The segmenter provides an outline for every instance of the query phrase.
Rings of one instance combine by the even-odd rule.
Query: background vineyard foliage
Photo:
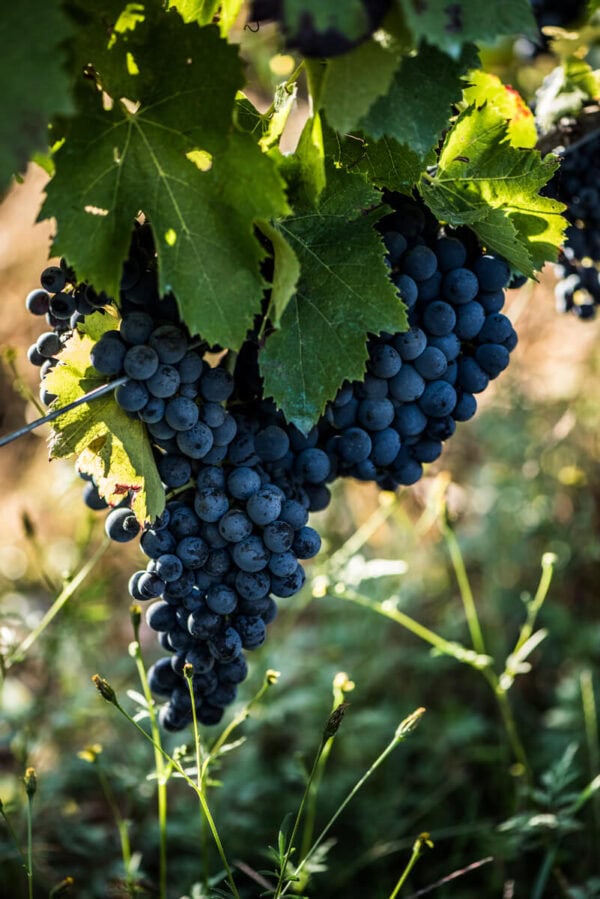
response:
[[[361,791],[331,833],[335,840],[309,890],[310,895],[389,897],[419,831],[431,831],[435,847],[410,878],[406,896],[489,855],[495,860],[437,889],[433,896],[532,895],[549,856],[553,870],[544,896],[600,896],[596,850],[600,828],[600,808],[593,798],[572,821],[566,821],[567,793],[579,791],[597,775],[600,749],[588,684],[596,694],[600,636],[597,616],[598,550],[598,325],[555,316],[549,272],[539,286],[510,295],[509,312],[521,335],[511,370],[489,393],[477,418],[462,427],[419,486],[403,491],[362,553],[368,559],[405,560],[407,573],[363,582],[362,590],[379,601],[399,595],[398,607],[450,639],[467,640],[464,616],[444,542],[432,511],[442,483],[449,477],[448,506],[463,550],[491,655],[502,660],[513,644],[524,614],[523,593],[535,591],[542,553],[557,553],[556,574],[539,622],[550,634],[532,656],[533,670],[519,678],[510,696],[538,787],[547,771],[545,795],[524,796],[493,698],[474,670],[438,655],[392,622],[340,599],[311,597],[310,587],[284,604],[265,647],[255,654],[246,699],[258,688],[267,667],[281,671],[281,678],[242,730],[248,741],[224,757],[210,801],[230,858],[260,871],[271,866],[266,854],[286,813],[296,808],[330,703],[334,674],[345,670],[356,684],[319,793],[318,821],[324,824],[406,715],[421,705],[428,709],[418,729]],[[21,664],[7,670],[2,689],[0,796],[22,843],[25,832],[23,770],[33,763],[40,777],[34,815],[36,895],[43,896],[66,875],[74,876],[76,896],[127,895],[117,829],[93,763],[80,755],[91,743],[103,746],[98,760],[129,826],[133,853],[139,853],[139,890],[152,896],[157,874],[157,841],[150,748],[100,700],[89,679],[96,670],[108,677],[128,708],[135,709],[125,690],[138,687],[127,647],[132,638],[126,582],[139,554],[134,546],[108,553]],[[40,437],[33,435],[2,451],[3,540],[0,551],[1,639],[6,651],[35,625],[57,592],[63,573],[78,571],[101,541],[101,523],[80,504],[80,483],[67,462],[48,463]],[[24,184],[12,189],[2,209],[4,314],[0,325],[2,346],[15,349],[20,383],[36,389],[24,355],[36,329],[23,311],[23,297],[45,262],[48,228],[29,229],[43,179],[32,171]],[[192,895],[192,884],[200,880],[198,814],[192,795],[181,783],[171,782],[169,816],[170,896]],[[318,517],[327,547],[309,571],[327,572],[328,559],[381,505],[375,488],[340,484],[329,511]],[[5,431],[33,411],[16,391],[11,353],[3,357],[0,387]],[[5,828],[1,828],[0,887],[16,897],[28,895],[21,861]],[[556,812],[560,823],[561,809],[567,832],[558,843],[554,826],[531,828],[531,817]],[[256,90],[276,80],[268,66],[270,46],[256,65]],[[562,776],[558,765],[573,744],[572,782]],[[260,887],[240,873],[241,895],[258,896]],[[146,659],[156,657],[154,640],[142,629]],[[547,62],[541,59],[521,79],[538,79]]]

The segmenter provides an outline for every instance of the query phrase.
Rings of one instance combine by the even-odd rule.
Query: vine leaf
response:
[[[183,320],[193,334],[200,334],[211,343],[235,348],[240,345],[261,304],[263,284],[259,268],[264,252],[254,233],[255,220],[285,215],[288,210],[283,182],[273,161],[261,152],[251,137],[234,131],[231,121],[235,97],[242,80],[241,64],[236,50],[221,39],[215,26],[185,25],[175,10],[169,12],[157,23],[145,21],[128,34],[128,45],[137,65],[136,94],[106,110],[94,85],[81,85],[78,97],[78,114],[66,130],[66,140],[55,156],[56,174],[49,185],[41,216],[55,216],[58,225],[53,250],[67,258],[82,280],[90,281],[95,288],[117,298],[123,261],[127,257],[133,220],[141,210],[151,223],[158,255],[160,292],[175,293]]]
[[[44,153],[48,147],[47,119],[58,114],[69,114],[73,109],[69,78],[63,67],[63,43],[70,33],[70,27],[62,12],[58,0],[50,0],[41,4],[35,0],[19,0],[19,2],[3,4],[0,26],[0,42],[2,53],[0,59],[0,83],[2,87],[3,112],[0,122],[0,191],[7,186],[12,175],[23,171],[32,154],[37,151]]]
[[[296,292],[290,300],[281,319],[281,329],[268,338],[260,356],[265,395],[273,398],[288,420],[305,432],[314,425],[344,379],[358,379],[363,376],[367,357],[366,338],[369,333],[401,331],[407,327],[405,309],[391,281],[384,260],[385,248],[373,225],[388,211],[381,203],[380,194],[361,177],[332,167],[327,171],[327,183],[317,208],[298,209],[295,215],[279,222],[276,226],[292,248],[301,267]]]
[[[360,128],[367,136],[376,140],[386,137],[391,137],[417,154],[423,156],[430,152],[447,126],[452,106],[460,100],[464,85],[462,78],[469,69],[477,66],[477,52],[468,45],[458,59],[454,60],[438,49],[424,44],[416,56],[406,57],[395,73],[387,93],[375,101],[360,123]]]
[[[463,0],[451,4],[446,0],[428,0],[422,3],[411,0],[396,0],[404,16],[406,24],[412,32],[416,45],[423,39],[458,60],[465,44],[476,42],[494,43],[499,36],[524,33],[531,37],[537,35],[537,27],[528,0],[489,0],[485,4],[478,0]],[[436,84],[440,83],[438,73],[433,70],[434,76],[431,80]]]
[[[111,393],[84,404],[57,418],[49,441],[50,459],[78,456],[77,466],[79,470],[92,475],[102,497],[111,505],[117,505],[130,491],[133,495],[132,508],[140,523],[153,520],[163,512],[165,501],[165,492],[158,473],[144,423],[129,417],[117,404]],[[74,333],[58,364],[46,377],[45,384],[48,390],[57,395],[53,409],[69,403],[106,382],[106,378],[95,370],[90,362],[90,350],[102,330],[110,330],[117,322],[109,315],[94,315],[89,318],[94,321],[94,337],[78,331]]]
[[[400,61],[396,52],[371,39],[355,49],[328,62],[321,94],[321,105],[325,112],[328,123],[339,132],[345,132],[353,130],[378,97],[386,94]]]
[[[530,277],[547,261],[556,260],[566,223],[561,213],[565,206],[538,193],[548,182],[559,165],[556,157],[549,155],[543,158],[537,150],[515,148],[510,144],[507,121],[493,106],[485,105],[480,108],[472,105],[462,113],[447,136],[442,149],[436,175],[422,175],[419,189],[426,203],[438,218],[453,225],[468,225],[488,248],[500,254],[521,273]]]

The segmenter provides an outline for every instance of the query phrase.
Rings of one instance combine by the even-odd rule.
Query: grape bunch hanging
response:
[[[565,151],[562,165],[549,186],[550,191],[567,206],[565,214],[569,223],[564,246],[560,253],[556,272],[559,278],[556,288],[556,301],[559,311],[572,312],[581,318],[588,319],[595,317],[597,307],[600,302],[600,133],[595,133],[579,143],[574,144]]]
[[[200,724],[217,724],[248,672],[244,651],[260,647],[277,612],[276,598],[292,597],[305,583],[302,562],[318,554],[321,537],[308,523],[310,512],[325,509],[330,499],[329,485],[336,477],[353,477],[390,490],[419,481],[425,464],[435,460],[460,421],[466,421],[476,413],[477,397],[507,366],[518,337],[502,310],[511,273],[505,261],[484,251],[470,231],[444,229],[421,204],[394,194],[386,198],[393,211],[380,224],[390,276],[409,313],[409,329],[404,333],[371,335],[368,345],[369,358],[363,380],[343,384],[316,426],[306,435],[290,424],[263,393],[259,369],[260,342],[256,332],[249,336],[231,368],[229,354],[190,335],[179,317],[174,297],[159,298],[155,257],[150,225],[136,226],[129,258],[124,267],[115,325],[94,344],[89,361],[107,381],[119,380],[114,399],[126,413],[144,423],[168,498],[162,517],[141,529],[130,507],[130,496],[108,512],[105,525],[108,536],[117,543],[139,539],[146,566],[133,574],[128,586],[132,599],[149,604],[146,619],[167,654],[149,669],[152,693],[164,700],[159,717],[165,729],[177,731],[192,722],[192,698],[182,670],[192,664],[194,708]],[[57,365],[76,328],[91,315],[107,315],[115,302],[77,279],[65,263],[42,272],[42,288],[31,293],[26,302],[30,313],[46,317],[49,328],[29,350],[29,360],[40,367],[42,401],[48,404],[56,399],[45,387],[46,374]],[[107,507],[93,481],[85,474],[84,500],[93,510]]]

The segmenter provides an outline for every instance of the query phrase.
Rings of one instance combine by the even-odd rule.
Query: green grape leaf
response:
[[[327,173],[327,183],[317,208],[298,209],[294,215],[277,223],[277,228],[292,248],[300,264],[300,274],[295,295],[289,301],[281,320],[281,329],[268,338],[260,356],[265,395],[273,398],[288,420],[305,432],[314,425],[345,378],[358,379],[363,376],[368,355],[366,345],[367,334],[385,331],[397,332],[407,328],[405,309],[391,281],[384,260],[385,248],[374,226],[388,208],[381,205],[381,195],[361,177],[331,167]]]
[[[471,105],[481,106],[485,103],[493,107],[508,121],[508,136],[512,146],[534,148],[537,142],[537,132],[533,113],[519,93],[513,88],[503,83],[497,75],[480,70],[468,73],[468,84],[463,93],[463,99],[465,107]]]
[[[537,27],[528,0],[490,0],[486,3],[476,0],[461,0],[452,4],[445,0],[428,0],[424,2],[412,0],[394,0],[403,13],[407,25],[413,34],[415,43],[426,40],[457,60],[465,44],[476,42],[494,43],[499,36],[523,34],[533,37],[537,34]],[[439,83],[438,73],[433,70],[433,83]]]
[[[462,113],[446,137],[440,156],[436,173],[432,176],[425,173],[422,177],[419,189],[426,203],[438,218],[453,225],[469,225],[487,247],[503,256],[522,274],[534,278],[534,271],[541,269],[545,261],[556,260],[566,223],[562,215],[563,204],[538,194],[559,166],[557,158],[550,155],[543,158],[537,150],[516,148],[510,145],[507,122],[496,109],[487,105],[480,108],[471,106]]]
[[[576,57],[571,57],[547,75],[536,94],[536,121],[542,133],[546,133],[565,116],[577,117],[585,104],[598,99],[600,95],[600,71],[594,71],[588,63]]]
[[[417,55],[404,58],[400,67],[396,72],[386,95],[376,100],[360,123],[361,131],[376,140],[389,136],[423,157],[436,145],[443,131],[447,128],[452,106],[459,101],[464,85],[461,79],[467,70],[476,66],[477,53],[470,47],[466,47],[458,60],[451,59],[444,53],[434,47],[423,45]]]
[[[3,92],[3,109],[0,124],[0,192],[7,187],[12,175],[23,172],[29,159],[36,151],[43,154],[48,148],[48,121],[54,115],[71,113],[73,109],[69,78],[64,66],[66,59],[63,45],[71,30],[57,0],[50,0],[42,4],[34,0],[19,0],[19,2],[3,4],[0,20],[0,39],[2,50],[0,61],[0,82]]]
[[[369,32],[369,21],[363,0],[346,0],[342,3],[336,2],[323,3],[323,0],[283,0],[282,19],[286,32],[295,35],[311,25],[317,32],[324,32],[330,29],[342,34],[351,40],[357,39]]]
[[[106,394],[68,412],[56,419],[49,442],[50,458],[78,457],[77,465],[80,471],[92,474],[101,496],[112,505],[116,505],[131,491],[133,496],[132,508],[139,522],[152,521],[163,512],[165,501],[165,491],[160,479],[144,423],[129,417],[117,404],[112,394]],[[90,363],[90,351],[97,338],[78,331],[74,333],[58,364],[46,377],[45,384],[48,390],[58,396],[51,409],[66,405],[106,382],[106,377],[97,372]],[[116,320],[109,315],[94,316],[95,321],[92,333],[99,336],[102,332],[116,326]]]
[[[407,147],[390,138],[385,137],[377,141],[369,138],[360,132],[344,135],[327,128],[325,135],[326,154],[332,158],[336,164],[351,172],[364,174],[370,182],[379,187],[410,195],[423,170],[436,162],[435,152],[431,152],[423,158]]]
[[[374,40],[370,40],[355,49],[328,62],[321,94],[321,106],[331,126],[341,132],[351,131],[368,111],[377,98],[387,93],[396,69],[400,62],[397,53]]]
[[[94,85],[83,85],[78,96],[79,113],[67,130],[65,142],[55,155],[56,173],[49,185],[41,216],[54,216],[58,222],[53,251],[66,257],[82,279],[117,298],[122,264],[128,253],[133,218],[142,210],[151,223],[158,255],[160,292],[174,292],[183,318],[192,333],[201,333],[207,341],[234,348],[240,345],[261,303],[263,285],[259,267],[264,253],[254,233],[255,220],[285,215],[287,210],[283,181],[273,160],[262,154],[251,137],[234,132],[231,121],[236,92],[242,81],[241,65],[236,50],[221,39],[215,26],[185,25],[174,10],[155,24],[144,22],[129,34],[138,67],[136,105],[119,101],[106,110]]]

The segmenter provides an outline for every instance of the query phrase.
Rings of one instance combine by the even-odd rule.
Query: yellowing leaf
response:
[[[509,85],[505,85],[497,75],[480,70],[476,70],[469,73],[467,77],[469,85],[463,92],[465,104],[481,106],[486,102],[508,121],[508,136],[512,146],[534,148],[537,142],[537,135],[533,113],[519,93]]]
[[[130,491],[133,495],[132,508],[140,522],[152,521],[163,512],[165,501],[164,488],[160,480],[145,426],[141,421],[130,418],[117,404],[112,394],[107,394],[65,413],[57,419],[49,442],[50,458],[67,458],[76,455],[79,470],[92,474],[101,495],[112,505],[118,504]],[[96,340],[88,335],[75,332],[61,356],[60,362],[44,381],[48,390],[58,396],[52,409],[66,405],[106,382],[106,378],[97,372],[90,363],[90,351]],[[91,320],[102,318],[101,328],[116,322],[106,316],[91,316]]]

